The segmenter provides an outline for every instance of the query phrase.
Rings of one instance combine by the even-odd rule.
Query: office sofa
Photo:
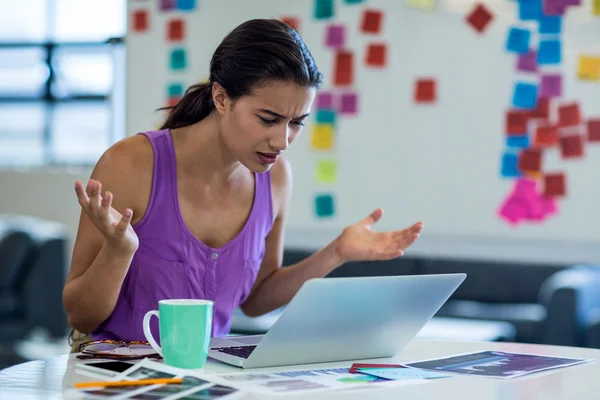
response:
[[[7,346],[25,338],[34,329],[44,329],[49,337],[56,338],[65,337],[68,333],[68,323],[62,303],[62,289],[66,276],[66,261],[67,235],[63,225],[54,222],[28,216],[0,215],[0,344]]]

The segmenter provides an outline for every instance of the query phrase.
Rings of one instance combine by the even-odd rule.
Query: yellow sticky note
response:
[[[587,80],[600,81],[600,56],[580,56],[577,75],[579,79],[583,80]]]
[[[337,180],[337,165],[336,160],[330,159],[324,159],[318,161],[316,168],[316,174],[315,178],[318,183],[335,183]]]
[[[334,135],[333,126],[328,124],[316,124],[312,130],[312,134],[311,143],[313,148],[317,150],[329,150],[333,148],[334,142]]]
[[[427,11],[431,11],[435,8],[436,4],[436,0],[406,0],[407,7],[408,6],[414,8],[421,9]]]
[[[600,0],[593,0],[593,14],[596,15],[600,15]]]

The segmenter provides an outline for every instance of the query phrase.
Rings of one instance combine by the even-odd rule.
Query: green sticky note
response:
[[[316,168],[316,174],[315,178],[318,183],[327,183],[325,184],[335,183],[337,180],[337,164],[336,160],[332,159],[323,159],[318,161]]]
[[[335,125],[336,123],[336,112],[332,110],[331,110],[322,109],[317,111],[316,116],[316,122],[320,124],[326,124]]]
[[[335,209],[334,198],[330,195],[324,194],[322,195],[317,195],[315,198],[315,208],[316,216],[320,218],[332,217],[335,213]]]
[[[182,84],[178,83],[173,83],[168,86],[168,96],[169,98],[176,97],[181,97],[184,93],[184,88]]]
[[[314,17],[317,19],[328,19],[333,17],[334,13],[334,0],[315,0],[314,9]]]
[[[174,49],[171,53],[170,62],[170,66],[172,70],[181,70],[185,68],[187,64],[187,60],[186,53],[184,49]]]

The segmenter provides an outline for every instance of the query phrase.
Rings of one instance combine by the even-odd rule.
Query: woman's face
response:
[[[241,97],[233,103],[227,100],[223,101],[223,106],[219,111],[222,116],[221,129],[225,143],[235,157],[250,170],[256,172],[264,172],[269,170],[279,155],[285,151],[301,132],[312,105],[316,92],[315,88],[303,87],[293,83],[276,82],[255,88],[249,95]]]

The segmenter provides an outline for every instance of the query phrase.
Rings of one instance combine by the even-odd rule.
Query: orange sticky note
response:
[[[283,16],[285,17],[281,17],[281,21],[285,23],[293,29],[297,31],[299,31],[300,27],[300,22],[298,18],[297,17],[289,16]]]
[[[383,16],[383,12],[376,10],[365,10],[363,13],[361,27],[362,32],[367,33],[373,33],[377,34],[381,32]]]
[[[353,64],[353,53],[348,51],[341,51],[337,52],[334,64],[334,85],[351,85],[353,82],[354,71]]]
[[[368,66],[377,67],[384,67],[387,63],[387,44],[379,43],[375,44],[373,43],[368,45],[366,55],[366,59],[365,61]]]
[[[185,32],[185,21],[179,18],[175,18],[168,21],[167,26],[167,41],[180,41],[184,40]]]
[[[558,142],[558,127],[555,125],[546,124],[548,125],[543,125],[537,126],[535,130],[533,144],[538,147],[551,147],[555,146]]]
[[[426,79],[418,79],[415,84],[415,89],[414,98],[417,103],[432,103],[436,101],[436,81],[430,77]]]
[[[168,100],[168,104],[167,105],[168,107],[172,107],[176,106],[181,98],[182,97],[176,96],[172,97],[171,96]]]
[[[144,32],[148,30],[149,26],[149,15],[147,10],[139,9],[141,10],[136,10],[132,12],[132,30],[135,32]]]

